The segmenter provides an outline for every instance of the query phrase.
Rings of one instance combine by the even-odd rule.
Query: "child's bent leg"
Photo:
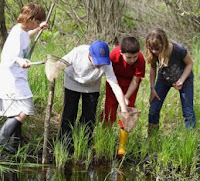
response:
[[[120,129],[120,134],[119,143],[117,156],[118,158],[122,158],[124,156],[125,152],[125,147],[127,140],[128,134],[124,129]]]
[[[16,119],[22,123],[28,116],[29,115],[27,115],[23,112],[22,112],[17,116],[15,116]]]
[[[18,128],[21,124],[22,123],[15,118],[8,118],[5,122],[1,128],[0,133],[0,145],[4,145],[4,149],[9,152],[13,154],[17,151],[16,150],[8,144],[7,146],[7,144],[12,134],[17,131]]]
[[[128,132],[124,130],[123,124],[121,120],[119,120],[118,123],[120,127],[120,137],[119,142],[118,153],[117,157],[120,158],[122,158],[124,155],[126,151],[126,149],[125,148],[128,137]],[[138,90],[140,82],[141,82],[141,78],[140,81],[139,81],[137,89],[136,89],[129,99],[129,107],[136,107],[134,106],[137,95]],[[127,92],[128,88],[129,87],[124,87],[126,88],[122,88],[123,92]]]
[[[9,117],[3,125],[0,131],[0,145],[3,145],[5,150],[12,154],[16,153],[17,149],[20,144],[21,138],[21,129],[22,123],[28,116],[23,112],[22,112],[17,116],[13,117]]]
[[[90,131],[90,135],[88,136],[92,137],[92,134],[94,126],[96,119],[96,110],[98,102],[99,94],[99,92],[94,92],[92,93],[82,93],[82,114],[80,120],[80,121],[88,126]]]
[[[61,123],[59,132],[58,137],[60,140],[66,136],[70,135],[69,136],[71,139],[71,126],[75,127],[74,126],[74,123],[76,119],[78,110],[78,106],[80,97],[80,92],[77,92],[69,90],[65,88],[64,105],[64,106],[62,114]]]
[[[155,87],[157,93],[161,100],[159,100],[156,98],[151,102],[149,110],[149,115],[148,124],[149,122],[148,129],[148,136],[152,135],[153,132],[158,130],[159,124],[160,111],[162,107],[163,103],[170,88],[170,87],[163,84],[157,83]]]
[[[105,107],[105,121],[106,123],[110,123],[111,125],[115,122],[116,118],[117,111],[118,105],[117,99],[116,98],[112,90],[112,89],[108,83],[106,83],[106,92]]]
[[[193,106],[193,85],[188,87],[183,87],[180,91],[181,104],[182,104],[183,117],[185,118],[185,127],[189,129],[195,128],[196,126],[196,120],[194,111]]]
[[[22,131],[22,124],[19,124],[18,127],[15,132],[11,135],[8,145],[10,145],[13,149],[17,150],[21,143]]]

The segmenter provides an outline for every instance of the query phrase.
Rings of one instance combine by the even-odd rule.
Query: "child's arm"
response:
[[[133,76],[132,80],[129,85],[129,87],[125,95],[125,96],[126,103],[129,103],[129,99],[135,90],[137,89],[139,81],[140,81],[140,78],[139,78],[135,76]]]
[[[160,98],[157,93],[154,87],[156,77],[156,73],[157,67],[156,63],[152,63],[154,64],[151,64],[150,69],[150,88],[151,90],[149,102],[151,103],[155,97],[156,98],[159,100],[160,100]]]
[[[31,38],[41,30],[41,29],[46,30],[48,27],[48,23],[44,22],[42,22],[39,27],[38,27],[34,29],[29,31],[28,34],[29,32],[29,37]]]
[[[125,102],[125,98],[123,93],[118,83],[116,83],[109,81],[109,83],[114,93],[119,104],[121,108],[121,112],[128,112],[127,109],[126,103]]]
[[[185,62],[186,66],[181,76],[178,81],[174,84],[173,85],[175,89],[180,90],[182,89],[183,84],[191,72],[192,70],[193,65],[193,61],[189,55],[188,53],[185,58],[182,60]]]

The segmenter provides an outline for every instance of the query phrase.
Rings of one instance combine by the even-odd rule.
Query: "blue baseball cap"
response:
[[[96,66],[99,65],[109,65],[110,63],[109,52],[109,48],[106,42],[99,40],[94,41],[91,45],[90,44],[89,50],[91,54],[93,61]]]

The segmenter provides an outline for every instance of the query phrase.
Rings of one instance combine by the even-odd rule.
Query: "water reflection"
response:
[[[8,181],[16,181],[20,180],[17,178],[17,174],[12,172],[4,174],[1,178],[0,176],[0,180],[5,181],[3,180]]]
[[[0,180],[5,181],[105,181],[103,180],[112,181],[135,180],[136,176],[133,167],[123,167],[123,169],[119,169],[106,166],[102,166],[94,167],[88,170],[85,170],[84,168],[76,166],[68,165],[65,169],[61,170],[58,170],[52,167],[42,168],[27,168],[19,169],[19,172],[13,173],[8,173],[4,174],[2,178]]]

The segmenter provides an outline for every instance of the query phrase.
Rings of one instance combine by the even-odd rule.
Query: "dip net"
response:
[[[61,58],[51,54],[47,54],[44,59],[45,65],[45,72],[48,80],[52,82],[52,81],[58,77],[61,73],[69,64],[65,60]]]
[[[130,132],[135,128],[139,119],[141,112],[141,111],[137,109],[132,107],[128,107],[128,112],[124,112],[118,111],[118,114],[121,121],[123,125],[125,131]]]

